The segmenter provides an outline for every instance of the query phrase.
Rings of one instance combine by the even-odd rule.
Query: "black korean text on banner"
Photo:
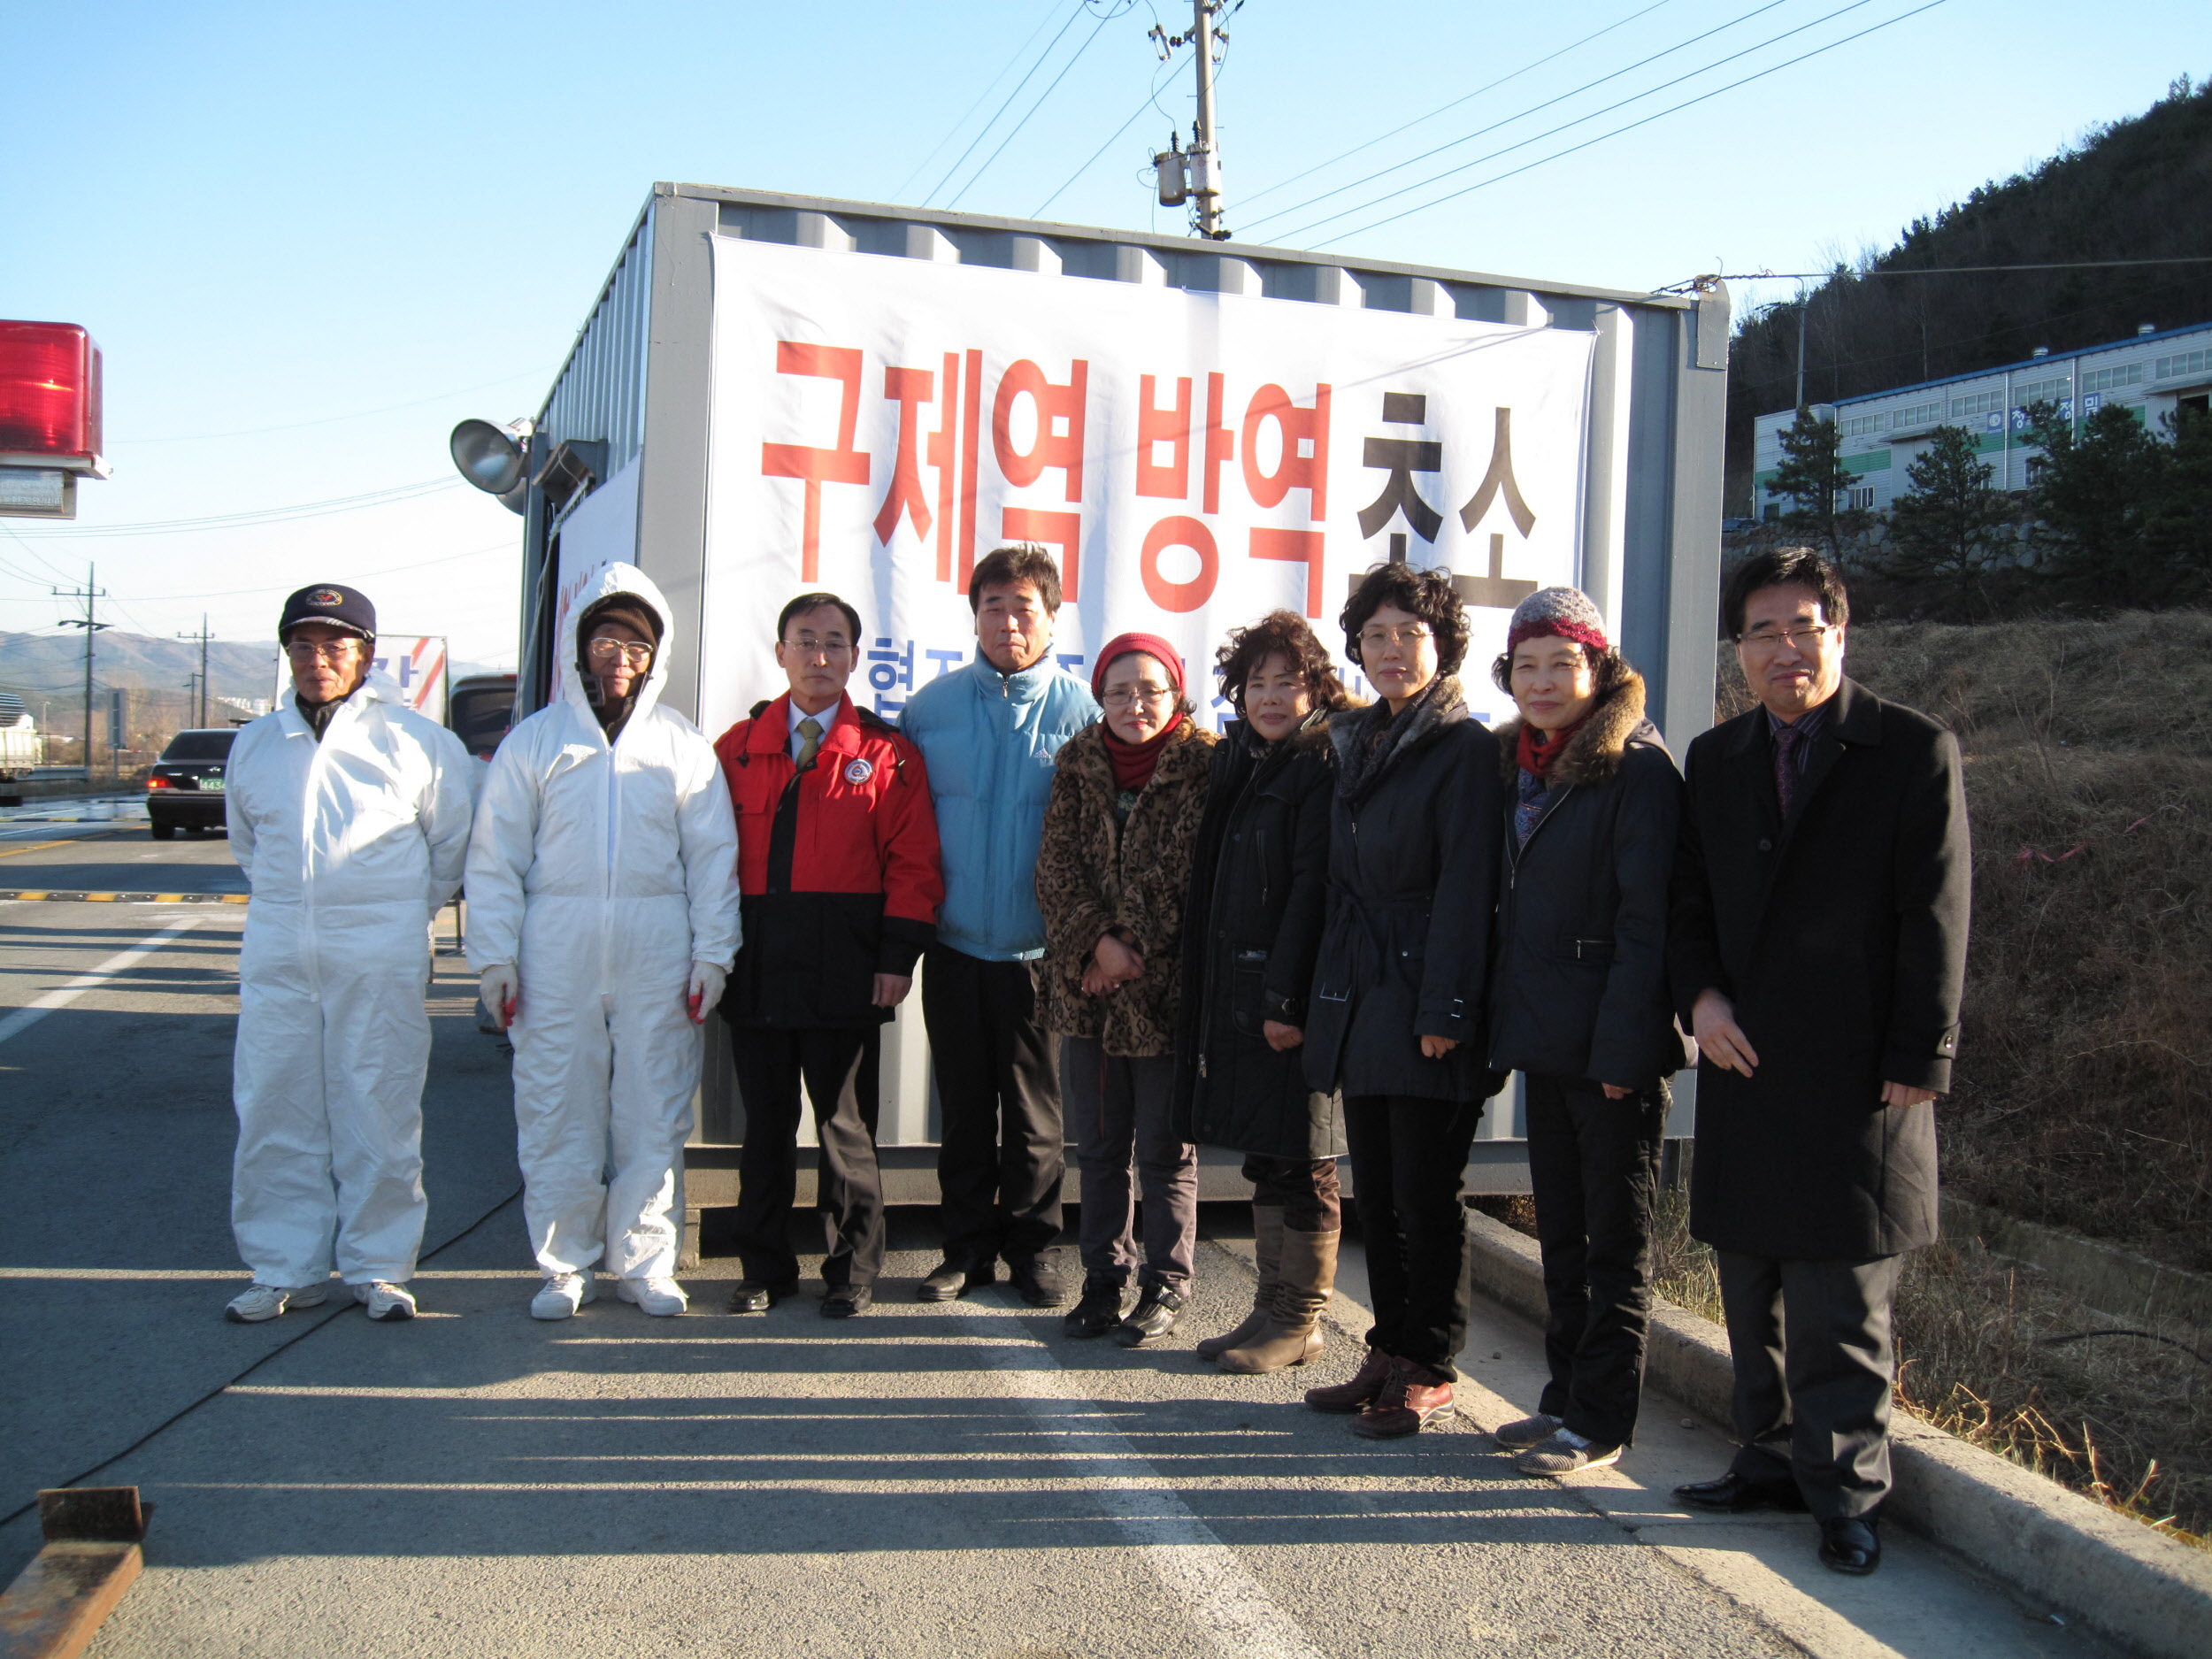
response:
[[[1523,495],[1513,472],[1510,434],[1510,408],[1495,407],[1492,454],[1483,479],[1458,515],[1464,531],[1471,535],[1492,506],[1502,497],[1511,522],[1525,541],[1532,532],[1537,518]],[[1455,583],[1463,600],[1471,605],[1510,610],[1536,590],[1538,582],[1508,579],[1504,576],[1504,536],[1502,532],[1490,534],[1486,577],[1459,577]]]

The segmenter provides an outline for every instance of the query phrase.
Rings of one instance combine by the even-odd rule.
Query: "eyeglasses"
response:
[[[288,642],[284,649],[294,661],[303,663],[319,660],[336,662],[343,662],[361,642],[354,638],[325,642],[301,641]]]
[[[1157,707],[1170,701],[1175,695],[1171,687],[1139,685],[1121,689],[1109,690],[1102,694],[1101,702],[1106,707],[1134,707],[1141,703],[1149,707]]]
[[[841,638],[824,639],[803,634],[795,638],[780,641],[788,649],[794,649],[807,656],[818,655],[839,657],[850,654],[854,648],[849,642]]]
[[[654,649],[650,644],[635,641],[626,641],[608,638],[594,638],[588,641],[588,651],[595,660],[611,663],[618,657],[627,663],[641,665],[649,661]]]
[[[1819,623],[1796,626],[1786,629],[1762,627],[1739,636],[1739,644],[1747,649],[1771,650],[1786,641],[1794,649],[1801,652],[1809,653],[1817,649],[1835,625]]]
[[[1424,623],[1394,627],[1373,626],[1363,629],[1359,636],[1362,651],[1401,645],[1410,646],[1432,636],[1432,630]]]

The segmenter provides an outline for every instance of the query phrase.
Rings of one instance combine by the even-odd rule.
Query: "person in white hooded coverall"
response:
[[[699,1025],[718,998],[739,942],[738,841],[727,791],[710,743],[690,721],[659,704],[672,615],[655,585],[635,566],[611,562],[591,573],[567,608],[556,660],[562,694],[504,738],[484,780],[466,870],[469,960],[482,977],[486,1006],[511,1032],[526,1225],[545,1281],[530,1306],[538,1318],[566,1318],[595,1295],[592,1269],[603,1262],[620,1295],[651,1314],[679,1314],[687,1304],[676,1280],[681,1163],[703,1050]]]
[[[453,733],[411,710],[389,679],[372,673],[374,610],[355,589],[326,583],[302,589],[288,599],[278,630],[294,672],[296,695],[242,730],[228,760],[227,840],[252,888],[240,958],[240,1013],[233,1068],[239,1125],[232,1206],[234,1238],[255,1282],[226,1310],[232,1321],[253,1324],[323,1302],[333,1263],[374,1320],[412,1317],[411,1279],[427,1216],[420,1160],[421,1097],[432,1039],[426,1007],[429,924],[457,888],[470,833],[471,759]]]

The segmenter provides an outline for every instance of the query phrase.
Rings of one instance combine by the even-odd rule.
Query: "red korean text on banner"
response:
[[[1141,376],[1136,457],[1135,494],[1141,496],[1185,500],[1188,499],[1193,380],[1188,375],[1176,378],[1176,403],[1169,409],[1156,406],[1157,376],[1147,374]],[[1155,460],[1158,446],[1163,444],[1171,446],[1171,459],[1164,465]]]
[[[1148,534],[1140,555],[1140,573],[1147,595],[1158,608],[1175,614],[1199,611],[1212,595],[1218,576],[1218,551],[1212,533],[1198,518],[1177,514],[1159,520]],[[1201,564],[1197,576],[1186,582],[1174,582],[1163,576],[1159,567],[1160,556],[1169,548],[1180,546],[1196,551]]]
[[[936,376],[930,371],[893,366],[885,370],[885,398],[898,404],[898,430],[893,475],[872,525],[879,543],[887,546],[902,516],[910,518],[918,540],[927,541],[933,520],[921,481],[918,440],[919,424],[918,406],[933,400]]]
[[[1079,358],[1072,360],[1068,383],[1053,384],[1038,364],[1025,357],[1011,364],[1002,377],[993,403],[992,436],[995,457],[1007,483],[1020,488],[1036,484],[1048,468],[1063,472],[1063,499],[1079,507],[1083,498],[1083,465],[1088,362]],[[1008,540],[1049,541],[1060,546],[1064,597],[1070,603],[1080,598],[1080,512],[1058,512],[1010,506],[1003,510],[1002,529]],[[1025,450],[1016,446],[1012,419],[1018,401],[1025,396],[1033,403],[1035,424],[1031,447]]]
[[[766,476],[800,479],[804,483],[800,581],[810,586],[819,580],[819,553],[821,487],[825,483],[867,485],[871,475],[870,456],[853,448],[858,412],[863,359],[861,349],[779,340],[777,347],[777,373],[821,377],[840,381],[842,388],[836,448],[831,449],[764,442],[762,448],[762,473]]]

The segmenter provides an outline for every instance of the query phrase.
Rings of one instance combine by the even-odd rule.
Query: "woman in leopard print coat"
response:
[[[1194,1252],[1197,1190],[1195,1147],[1179,1137],[1173,1122],[1173,1057],[1181,978],[1183,911],[1216,738],[1193,723],[1179,657],[1164,640],[1123,634],[1100,652],[1093,684],[1105,715],[1062,747],[1040,846],[1035,884],[1048,935],[1042,983],[1045,1025],[1066,1039],[1061,1069],[1067,1125],[1077,1141],[1086,1289],[1064,1326],[1067,1335],[1094,1338],[1111,1329],[1125,1347],[1145,1346],[1171,1330],[1189,1293]],[[1123,1317],[1125,1288],[1139,1266],[1133,1226],[1141,1176],[1146,1246],[1137,1307]]]

